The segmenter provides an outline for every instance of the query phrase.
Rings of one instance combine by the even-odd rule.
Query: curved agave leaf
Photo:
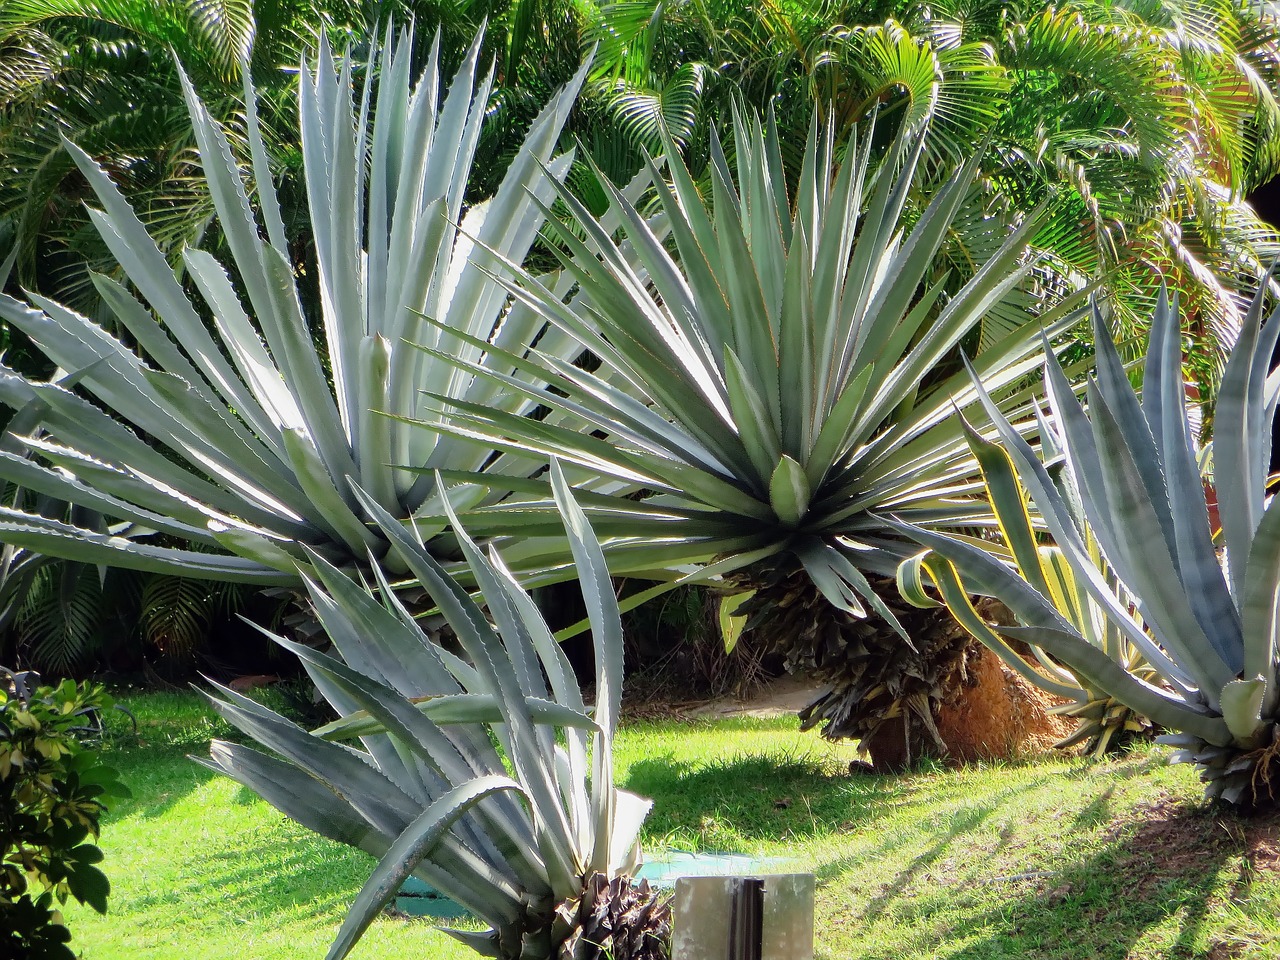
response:
[[[1064,617],[1082,608],[1057,589],[1026,522],[1020,533],[1005,523],[1009,560],[934,531],[902,528],[932,550],[920,560],[952,609],[970,606],[961,584],[1004,600],[1023,626],[996,631],[1040,647],[1091,687],[1180,733],[1172,739],[1190,749],[1174,758],[1196,761],[1211,794],[1231,801],[1265,802],[1274,774],[1268,752],[1280,729],[1275,598],[1280,573],[1280,512],[1264,497],[1267,444],[1262,438],[1276,412],[1276,381],[1267,371],[1280,329],[1280,310],[1261,323],[1265,287],[1256,295],[1245,331],[1229,360],[1215,426],[1215,444],[1225,451],[1216,467],[1228,549],[1224,565],[1213,544],[1184,396],[1177,304],[1163,296],[1153,319],[1143,399],[1139,401],[1108,338],[1098,338],[1098,379],[1087,384],[1087,413],[1053,356],[1045,364],[1055,430],[1065,462],[1057,481],[983,391],[983,401],[1008,452],[1006,456],[974,433],[970,440],[993,466],[1005,463],[1004,477],[990,489],[1006,520],[1023,511],[1017,481],[1024,482],[1081,594],[1091,600],[1090,617]],[[990,641],[991,629],[974,614],[970,630],[1012,664],[1021,659],[1006,644]],[[1112,627],[1143,655],[1144,663],[1110,641]],[[1105,622],[1107,642],[1085,638],[1098,613]],[[918,574],[904,568],[904,584],[918,590]],[[1144,682],[1151,673],[1166,689]],[[1089,548],[1095,536],[1101,554]]]
[[[454,788],[433,802],[392,844],[359,894],[327,956],[328,960],[340,960],[347,955],[368,926],[419,864],[432,852],[455,821],[487,796],[502,789],[523,793],[520,783],[500,775],[492,775],[476,779]]]
[[[468,694],[450,697],[412,698],[419,712],[439,725],[471,723],[502,723],[501,701],[493,695]],[[592,730],[599,726],[586,714],[551,701],[526,697],[525,705],[535,723]],[[341,741],[386,732],[383,724],[367,711],[360,710],[331,722],[312,732],[329,740]]]

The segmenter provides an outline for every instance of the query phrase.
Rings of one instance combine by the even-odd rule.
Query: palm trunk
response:
[[[799,713],[803,730],[819,726],[826,739],[860,739],[879,769],[901,769],[923,758],[972,759],[1006,757],[1049,746],[1070,728],[1049,715],[1045,696],[1006,669],[944,611],[919,609],[904,602],[891,579],[872,580],[873,589],[900,620],[910,638],[909,644],[879,617],[858,619],[830,605],[799,566],[779,564],[751,571],[756,593],[739,611],[748,615],[747,629],[756,631],[771,651],[782,654],[787,671],[828,686],[828,690]]]

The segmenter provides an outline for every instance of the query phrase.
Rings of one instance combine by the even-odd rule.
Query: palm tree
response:
[[[289,78],[270,69],[273,54],[280,53],[279,24],[263,15],[285,9],[263,4],[256,19],[251,2],[166,4],[145,0],[15,0],[0,7],[0,156],[5,172],[0,181],[0,221],[8,221],[18,245],[17,279],[29,288],[46,290],[81,306],[97,303],[86,268],[109,272],[116,263],[88,226],[82,207],[86,186],[61,142],[66,137],[110,165],[114,176],[143,213],[149,226],[165,250],[176,249],[200,236],[209,224],[213,209],[202,183],[176,66],[180,62],[194,66],[193,78],[219,118],[229,119],[239,111],[240,64],[257,50],[258,73],[282,85]]]

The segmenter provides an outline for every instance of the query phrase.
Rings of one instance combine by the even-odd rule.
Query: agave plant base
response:
[[[879,769],[901,769],[923,758],[947,758],[961,761],[1010,758],[1044,750],[1067,734],[1073,725],[1048,713],[1054,704],[1042,693],[1005,668],[947,614],[905,604],[891,579],[872,580],[872,586],[911,636],[911,646],[880,618],[857,618],[830,605],[801,569],[775,564],[754,577],[757,592],[737,610],[747,616],[747,629],[756,632],[773,652],[782,654],[786,671],[828,686],[829,690],[799,713],[803,730],[821,725],[824,738],[861,740]]]
[[[647,881],[621,876],[611,880],[598,872],[586,880],[582,897],[567,901],[558,908],[552,934],[560,943],[558,960],[665,960],[670,956],[672,918],[670,894],[650,887]]]
[[[1216,746],[1190,734],[1180,733],[1161,736],[1157,741],[1180,748],[1171,758],[1173,763],[1186,762],[1194,763],[1205,786],[1206,798],[1225,802],[1238,811],[1246,813],[1275,810],[1280,806],[1280,724],[1274,724],[1262,736],[1262,745],[1248,751],[1236,746]]]

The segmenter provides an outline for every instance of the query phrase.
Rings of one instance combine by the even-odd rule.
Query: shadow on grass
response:
[[[1109,821],[1112,817],[1112,799],[1115,793],[1115,786],[1111,785],[1091,801],[1081,810],[1074,817],[1071,825],[1073,830],[1082,830],[1099,826]]]
[[[157,918],[171,917],[176,904],[200,925],[207,925],[211,917],[230,924],[249,918],[256,924],[269,924],[274,920],[298,923],[345,913],[360,887],[373,870],[375,860],[362,853],[311,834],[303,834],[284,844],[277,838],[255,841],[243,836],[236,837],[234,849],[215,849],[183,869],[181,878],[169,887],[132,898],[127,910],[143,923],[149,914]]]
[[[202,696],[193,691],[144,693],[122,701],[132,720],[122,714],[110,716],[103,760],[116,769],[134,796],[113,803],[108,819],[129,817],[158,818],[168,812],[174,805],[218,775],[191,759],[208,757],[210,741],[217,739],[252,745],[253,741],[216,714]],[[267,687],[250,694],[295,723],[304,721],[281,692]],[[254,796],[242,790],[236,802],[244,803],[243,795]]]
[[[1061,775],[1074,780],[1087,780],[1099,776],[1104,776],[1109,780],[1129,780],[1148,775],[1152,770],[1169,765],[1167,753],[1157,752],[1135,752],[1122,755],[1118,758],[1109,757],[1102,760],[1092,760],[1082,759],[1064,768]]]
[[[106,762],[119,772],[121,779],[131,792],[131,797],[113,801],[106,822],[128,818],[152,819],[162,817],[191,793],[218,776],[189,758],[188,753],[199,755],[207,752],[207,746],[200,750],[165,746],[110,751],[105,758]]]
[[[1004,790],[980,803],[963,807],[939,818],[936,812],[929,814],[935,818],[938,828],[935,841],[925,850],[913,858],[897,873],[884,890],[868,902],[860,917],[863,922],[873,921],[893,908],[920,877],[946,855],[955,843],[980,830],[994,814],[1006,809],[1007,805],[1036,788],[1036,784],[1030,783]],[[816,871],[819,887],[835,882],[844,874],[871,860],[893,856],[897,840],[890,835],[874,850],[861,852],[856,856],[836,859],[822,864]],[[994,858],[1012,841],[1014,830],[1010,823],[999,831],[996,847],[989,853]],[[921,803],[922,815],[931,809],[930,802]]]
[[[647,834],[688,837],[705,831],[708,821],[719,821],[733,834],[749,841],[774,841],[799,832],[827,832],[856,829],[886,813],[904,789],[899,778],[836,772],[812,759],[771,756],[747,756],[709,763],[679,762],[670,757],[645,759],[631,765],[624,787],[656,801],[646,827]]]
[[[1184,807],[1169,811],[1158,810],[1094,855],[1065,868],[1037,889],[975,920],[975,927],[990,924],[1003,927],[998,933],[950,955],[950,960],[985,960],[1010,954],[1040,958],[1095,957],[1099,960],[1123,960],[1149,929],[1174,919],[1177,931],[1172,944],[1162,948],[1161,955],[1173,958],[1204,956],[1203,931],[1223,866],[1243,851],[1243,834],[1234,819],[1217,817],[1202,808]],[[1081,953],[1073,942],[1087,938],[1087,953]]]
[[[971,888],[958,896],[970,904],[964,909],[952,892],[950,906],[931,913],[941,898],[915,887],[916,903],[902,897],[922,869],[937,860],[946,845],[964,834],[955,830],[907,866],[884,893],[869,903],[862,919],[869,921],[891,909],[945,932],[943,940],[965,944],[949,952],[943,943],[933,956],[947,960],[993,960],[1007,958],[1043,960],[1120,960],[1137,955],[1171,958],[1212,957],[1215,943],[1204,943],[1206,926],[1216,896],[1225,890],[1221,870],[1244,851],[1244,834],[1239,821],[1198,807],[1166,805],[1130,813],[1147,819],[1115,820],[1107,831],[1113,837],[1094,853],[1053,871],[1035,870],[954,882]],[[1102,815],[1110,798],[1109,790],[1080,811],[1085,824]],[[1161,931],[1162,945],[1137,946],[1151,929],[1171,925],[1173,932]],[[866,960],[889,960],[891,953],[869,953]],[[974,825],[991,811],[974,810]]]

